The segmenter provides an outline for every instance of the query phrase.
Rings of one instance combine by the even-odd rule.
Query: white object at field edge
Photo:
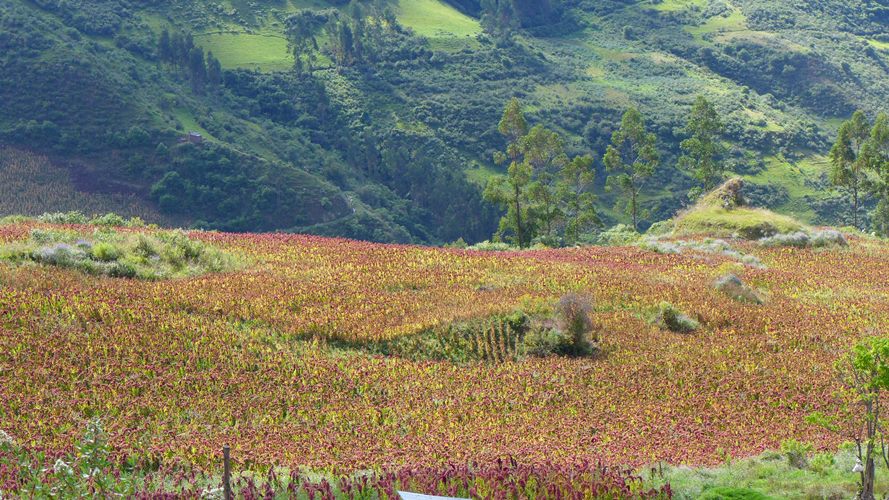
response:
[[[471,500],[457,497],[450,497],[434,496],[407,492],[397,491],[398,494],[402,500]]]

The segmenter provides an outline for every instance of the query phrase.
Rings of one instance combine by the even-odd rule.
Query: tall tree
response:
[[[311,72],[317,59],[317,53],[319,49],[315,35],[316,30],[321,27],[323,18],[312,11],[304,10],[287,18],[285,33],[288,43],[288,47],[294,58],[294,70],[298,75],[307,71]]]
[[[724,148],[720,141],[720,137],[724,130],[724,125],[714,106],[703,96],[698,96],[692,108],[686,125],[685,132],[689,137],[681,142],[681,147],[683,154],[679,159],[679,166],[692,172],[694,177],[700,182],[701,186],[692,193],[693,197],[701,191],[708,191],[712,189],[721,181],[724,168],[721,158],[724,153]]]
[[[172,59],[173,50],[172,43],[169,31],[165,28],[161,33],[159,40],[158,47],[158,56],[161,61],[166,62],[170,62]]]
[[[535,180],[530,189],[530,196],[535,205],[533,210],[542,227],[543,234],[548,237],[553,236],[555,225],[561,216],[556,189],[556,182],[559,169],[567,162],[562,141],[558,134],[545,128],[541,125],[536,125],[523,137],[519,138],[519,148],[525,161],[530,165],[532,174]]]
[[[517,146],[519,140],[528,133],[528,124],[522,109],[521,102],[514,96],[507,104],[501,119],[498,125],[498,130],[506,139],[509,146]],[[519,154],[518,149],[515,149],[515,154]]]
[[[183,43],[183,38],[182,34],[178,32],[174,32],[171,37],[170,47],[169,62],[173,65],[177,67],[181,67],[182,63],[181,55],[182,51]]]
[[[211,51],[208,51],[206,56],[207,78],[207,82],[211,85],[216,86],[222,84],[222,70],[220,61],[213,55]]]
[[[188,69],[194,90],[198,92],[203,90],[207,80],[207,75],[203,51],[200,47],[193,47],[189,55],[188,64]]]
[[[576,157],[566,163],[559,174],[558,190],[557,195],[562,205],[561,211],[565,219],[564,239],[567,244],[574,244],[578,242],[581,234],[602,223],[595,208],[596,197],[593,191],[595,172],[592,167],[594,160],[590,155]]]
[[[184,67],[188,67],[190,61],[190,57],[195,46],[193,36],[191,32],[187,32],[181,37],[180,53],[179,55],[180,65]]]
[[[489,181],[484,193],[484,199],[507,208],[507,213],[501,219],[498,229],[498,236],[512,231],[516,245],[523,247],[527,246],[531,238],[526,222],[528,213],[528,192],[532,177],[531,166],[524,161],[520,141],[528,133],[528,125],[518,99],[513,98],[507,103],[497,129],[507,141],[506,153],[495,152],[495,163],[500,164],[510,162],[506,176],[496,176]]]
[[[866,180],[870,192],[877,197],[878,203],[873,218],[874,229],[882,235],[889,235],[889,115],[880,112],[876,119],[868,140],[862,148],[862,155],[867,171],[870,175]]]
[[[497,204],[507,209],[507,213],[500,220],[497,233],[500,237],[511,234],[510,239],[522,249],[529,245],[535,230],[529,222],[529,207],[528,199],[532,176],[531,168],[528,163],[512,161],[505,176],[495,176],[488,182],[483,195],[486,200]]]
[[[481,0],[482,17],[481,21],[485,30],[492,35],[499,41],[508,41],[511,37],[514,30],[518,28],[520,24],[519,19],[514,7],[512,0]]]
[[[656,145],[656,136],[646,130],[642,114],[635,108],[630,108],[623,115],[620,128],[613,133],[611,142],[603,159],[608,173],[614,173],[607,178],[607,185],[610,189],[617,188],[621,191],[624,198],[617,203],[623,205],[627,214],[631,215],[634,229],[638,230],[638,224],[640,215],[639,198],[646,180],[653,175],[660,158]]]
[[[355,62],[354,53],[354,41],[355,43],[354,33],[349,22],[341,21],[334,21],[329,31],[330,37],[329,43],[334,60],[338,66],[350,66]]]
[[[852,197],[853,225],[859,228],[860,195],[866,176],[865,167],[866,163],[861,153],[864,146],[870,137],[870,125],[863,111],[856,111],[850,120],[843,123],[839,130],[837,139],[829,154],[831,163],[830,180],[834,186],[846,189]]]

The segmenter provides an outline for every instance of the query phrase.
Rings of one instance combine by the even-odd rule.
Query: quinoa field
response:
[[[87,421],[101,417],[114,459],[169,468],[183,463],[214,469],[222,444],[230,444],[237,467],[285,466],[341,474],[378,467],[441,467],[447,464],[492,463],[505,456],[524,464],[602,463],[631,468],[661,462],[702,466],[776,449],[788,437],[812,443],[819,449],[837,449],[841,437],[804,422],[814,411],[836,416],[840,385],[833,375],[833,361],[862,337],[889,333],[889,244],[851,235],[848,247],[823,249],[769,248],[733,241],[734,252],[710,252],[690,247],[680,253],[659,253],[635,246],[510,252],[487,252],[386,245],[296,235],[193,232],[188,235],[238,256],[246,263],[236,270],[181,279],[143,280],[89,276],[74,270],[42,265],[0,265],[0,428],[24,445],[52,456],[70,452]],[[518,310],[545,311],[570,292],[589,295],[601,344],[595,356],[555,356],[496,362],[425,361],[378,353],[373,345],[430,331],[444,324]],[[700,321],[694,333],[676,333],[653,326],[649,315],[666,300]],[[738,302],[712,288],[715,279],[733,272],[767,297],[763,304]],[[46,225],[30,222],[0,226],[0,244],[18,241]],[[90,235],[92,226],[65,226]]]

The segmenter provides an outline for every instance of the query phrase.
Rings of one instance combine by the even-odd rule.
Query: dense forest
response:
[[[769,2],[762,0],[563,0],[535,1],[519,0],[284,0],[205,2],[197,0],[9,1],[0,4],[0,139],[3,155],[41,154],[72,172],[82,192],[133,196],[167,217],[190,226],[240,231],[295,231],[382,241],[425,243],[484,240],[496,233],[525,245],[533,234],[521,229],[504,188],[530,159],[548,164],[529,179],[527,195],[548,207],[534,214],[533,238],[552,243],[571,243],[619,221],[643,229],[672,215],[727,174],[747,178],[751,201],[813,222],[880,230],[880,171],[830,150],[856,109],[874,131],[889,99],[889,2],[878,0]],[[504,110],[515,97],[532,138],[525,141],[501,127]],[[620,152],[641,139],[651,156],[641,171]],[[556,141],[543,160],[518,143]],[[861,190],[835,171],[862,164]],[[687,119],[694,109],[713,119],[697,127]]]

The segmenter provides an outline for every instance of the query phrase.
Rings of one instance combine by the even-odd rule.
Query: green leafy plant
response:
[[[781,442],[781,450],[792,466],[799,469],[804,469],[808,467],[808,455],[812,452],[813,448],[811,444],[798,441],[794,439],[789,439]]]
[[[652,323],[663,329],[679,333],[688,333],[696,330],[701,326],[698,322],[668,302],[661,302],[658,307],[652,318]]]
[[[813,456],[809,462],[809,468],[813,471],[822,476],[826,476],[835,465],[835,459],[833,454],[825,452],[821,453],[818,453]]]

